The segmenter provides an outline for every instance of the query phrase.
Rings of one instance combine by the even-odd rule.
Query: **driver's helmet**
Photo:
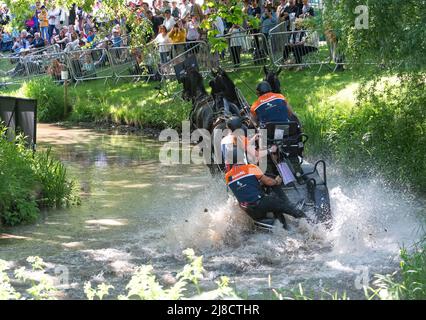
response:
[[[242,121],[240,117],[234,116],[227,120],[226,125],[227,128],[233,131],[235,131],[242,128]]]
[[[272,92],[272,89],[270,84],[266,81],[261,81],[256,88],[256,91],[262,95]]]

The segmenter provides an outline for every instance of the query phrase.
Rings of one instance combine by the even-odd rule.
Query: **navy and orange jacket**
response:
[[[263,192],[259,181],[262,177],[264,175],[260,168],[251,164],[246,165],[236,165],[227,173],[225,177],[226,183],[233,193],[237,199],[239,203],[243,205],[252,204],[256,204],[263,196]]]
[[[251,110],[251,114],[257,117],[258,121],[263,124],[267,123],[280,122],[288,122],[290,114],[288,107],[287,102],[284,96],[280,94],[272,93],[267,93],[258,98],[258,100],[252,105]]]

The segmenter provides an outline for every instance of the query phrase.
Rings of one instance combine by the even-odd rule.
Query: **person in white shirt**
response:
[[[52,7],[48,12],[48,24],[49,22],[48,31],[49,37],[51,40],[53,33],[54,29],[55,31],[57,36],[59,33],[58,25],[59,26],[60,25],[60,21],[61,11],[58,7],[57,9],[56,6],[53,2]]]
[[[166,9],[164,13],[164,19],[163,24],[166,28],[167,32],[170,32],[175,24],[176,22],[174,18],[171,14],[171,11],[168,9]]]
[[[170,60],[170,53],[172,46],[171,47],[172,42],[168,36],[166,27],[164,25],[160,25],[159,30],[157,37],[152,41],[158,44],[158,46],[160,54],[160,58],[162,65]]]
[[[182,0],[178,7],[180,12],[180,17],[182,20],[186,20],[188,17],[189,16],[191,7],[190,6],[187,2],[187,0]]]

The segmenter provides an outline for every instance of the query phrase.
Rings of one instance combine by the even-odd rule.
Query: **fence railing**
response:
[[[190,41],[192,42],[175,43],[169,46],[169,51],[163,53],[162,60],[160,66],[159,71],[162,76],[176,76],[176,72],[175,67],[179,64],[183,62],[190,56],[195,56],[199,71],[202,73],[209,72],[211,68],[215,66],[215,59],[218,64],[217,56],[210,52],[210,48],[206,42],[202,41]]]
[[[268,51],[268,43],[264,34],[260,33],[251,33],[249,31],[228,34],[222,37],[228,44],[228,49],[220,53],[220,66],[224,69],[246,69],[266,65],[270,63]]]
[[[204,41],[197,41],[171,44],[166,46],[170,49],[159,52],[157,45],[151,43],[143,47],[132,48],[127,46],[81,50],[66,52],[60,52],[57,46],[51,46],[41,50],[23,53],[17,56],[0,56],[0,85],[18,84],[24,81],[38,76],[49,75],[56,81],[60,81],[60,70],[66,68],[76,84],[86,81],[98,79],[133,79],[137,80],[164,77],[176,77],[175,67],[191,55],[195,56],[199,69],[203,73],[208,73],[212,68],[220,66],[225,71],[257,67],[271,64],[278,67],[309,66],[316,66],[331,65],[336,69],[344,64],[344,58],[339,48],[336,33],[331,31],[308,30],[287,31],[287,23],[280,23],[270,31],[269,35],[247,31],[229,34],[222,37],[228,44],[228,49],[221,52],[212,52],[211,47]]]
[[[335,58],[333,58],[333,52],[332,44],[328,39],[327,35],[322,30],[295,30],[297,31],[274,32],[270,33],[270,51],[272,62],[276,67],[290,67],[305,66],[309,67],[316,66],[320,68],[324,65],[328,65],[333,62],[336,63],[343,63],[343,58],[340,62]],[[336,46],[333,51],[336,53],[337,47]]]

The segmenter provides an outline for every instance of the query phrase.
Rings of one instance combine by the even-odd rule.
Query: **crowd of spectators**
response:
[[[36,1],[31,8],[33,15],[26,20],[24,30],[10,29],[10,22],[15,18],[4,3],[0,7],[0,52],[17,56],[29,51],[39,50],[47,46],[55,45],[65,52],[71,52],[82,48],[119,47],[128,45],[126,40],[131,31],[131,27],[126,23],[126,19],[118,17],[111,21],[107,17],[102,0],[96,0],[91,12],[87,12],[74,4],[69,8],[57,7],[52,1]],[[153,42],[157,44],[160,55],[161,63],[165,63],[172,58],[172,52],[181,52],[191,47],[200,39],[204,40],[207,36],[205,31],[200,28],[202,21],[214,12],[212,8],[202,9],[203,0],[150,0],[146,2],[142,0],[129,0],[127,5],[131,13],[150,22],[152,27],[152,34],[147,36],[146,42]],[[287,21],[286,27],[288,31],[294,31],[297,27],[296,20],[314,16],[315,12],[308,0],[243,0],[243,12],[246,17],[242,25],[233,24],[219,17],[214,21],[213,25],[218,37],[229,35],[229,48],[234,65],[239,65],[241,61],[241,53],[246,45],[246,39],[240,35],[249,33],[255,34],[262,33],[268,39],[270,30],[282,22]],[[265,41],[260,41],[258,37],[254,37],[255,47],[267,55],[268,47]],[[259,29],[250,28],[248,21],[250,16],[259,19]],[[287,54],[292,51],[288,49],[283,54]],[[220,0],[226,4],[228,0]]]

